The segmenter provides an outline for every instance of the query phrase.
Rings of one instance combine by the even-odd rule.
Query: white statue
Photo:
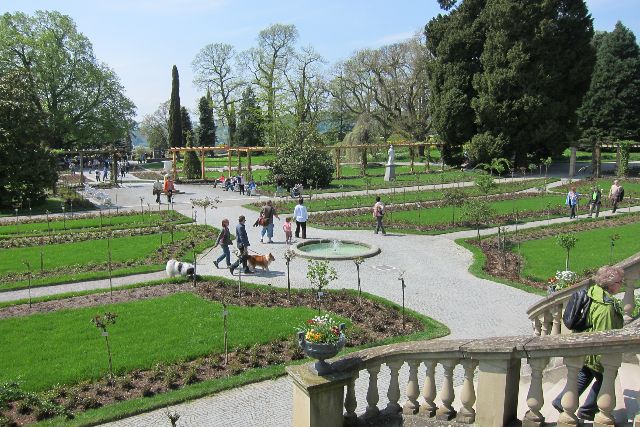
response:
[[[392,144],[390,147],[388,151],[388,165],[392,165],[394,164],[395,152]]]

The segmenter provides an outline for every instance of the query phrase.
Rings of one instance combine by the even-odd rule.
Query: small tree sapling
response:
[[[360,265],[364,262],[364,258],[360,257],[359,257],[354,260],[354,261],[357,271],[357,280],[358,298],[360,304],[361,302],[361,286],[360,269]]]
[[[561,247],[566,250],[565,271],[569,270],[570,251],[574,248],[576,244],[578,239],[574,235],[570,234],[561,234],[556,237],[557,240],[557,244]]]
[[[318,300],[318,312],[320,315],[321,309],[321,298],[323,294],[323,289],[327,287],[330,283],[338,278],[336,270],[330,266],[328,261],[318,261],[309,259],[308,262],[307,278],[310,282],[313,289],[317,290]]]
[[[104,315],[96,315],[91,319],[91,323],[93,323],[98,329],[102,331],[102,335],[105,339],[106,346],[107,350],[109,367],[110,379],[113,379],[113,373],[112,358],[109,341],[109,334],[106,328],[110,325],[114,325],[118,316],[116,313],[109,312],[105,312]]]
[[[294,257],[295,257],[295,253],[292,249],[287,249],[284,254],[284,257],[287,269],[287,291],[288,299],[290,300],[291,283],[290,280],[290,264]]]

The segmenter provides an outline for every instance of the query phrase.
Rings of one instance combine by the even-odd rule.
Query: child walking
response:
[[[285,232],[286,240],[286,244],[290,245],[292,242],[292,226],[291,222],[292,218],[290,216],[286,217],[285,222],[283,225],[283,231]]]
[[[221,225],[222,223],[222,229],[218,237],[214,247],[221,246],[223,251],[222,255],[218,259],[213,262],[217,269],[219,268],[219,264],[222,260],[226,258],[226,264],[228,269],[231,265],[229,244],[230,246],[232,244],[231,237],[229,229],[229,219],[223,219]]]

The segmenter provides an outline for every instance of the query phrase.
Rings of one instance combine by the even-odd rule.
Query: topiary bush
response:
[[[274,160],[269,163],[270,169],[269,180],[286,188],[291,188],[295,185],[301,183],[305,188],[326,187],[331,182],[333,171],[333,162],[328,152],[322,148],[322,140],[315,126],[303,123],[298,126],[278,149]]]

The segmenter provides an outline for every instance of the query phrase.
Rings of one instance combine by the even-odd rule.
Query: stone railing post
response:
[[[351,379],[347,384],[347,389],[344,404],[345,411],[344,417],[346,425],[351,425],[356,423],[357,419],[357,415],[355,411],[357,407],[357,402],[355,392],[355,382],[358,377],[360,373],[356,372]]]
[[[564,411],[560,414],[557,425],[560,426],[574,426],[578,425],[578,419],[575,413],[579,405],[577,389],[577,376],[584,363],[584,356],[579,356],[575,357],[565,357],[564,362],[567,368],[567,383],[561,400],[561,404]]]
[[[542,330],[541,335],[544,336],[550,335],[552,330],[553,318],[552,312],[548,309],[544,311],[542,323]]]
[[[448,421],[456,417],[456,412],[452,405],[455,398],[455,393],[453,385],[453,370],[458,363],[458,359],[446,359],[441,362],[444,370],[444,379],[440,395],[440,399],[443,404],[436,412],[436,419]]]
[[[399,383],[398,379],[399,371],[404,362],[402,361],[392,361],[387,363],[387,365],[390,369],[390,381],[388,390],[387,395],[389,401],[386,407],[386,411],[390,413],[395,413],[399,412],[403,409],[398,402],[400,398],[400,392]]]
[[[463,359],[461,363],[464,369],[464,380],[461,393],[461,400],[462,406],[456,418],[457,422],[469,424],[473,424],[475,420],[475,410],[472,408],[476,401],[476,396],[474,386],[474,375],[475,369],[478,363],[476,360],[470,359]]]
[[[602,355],[601,362],[604,368],[602,385],[598,396],[597,403],[599,410],[594,419],[594,426],[604,426],[615,425],[615,418],[613,414],[616,405],[615,384],[617,373],[622,361],[622,355],[619,353],[608,354]]]
[[[423,387],[422,394],[425,404],[420,406],[419,413],[432,417],[434,416],[438,408],[434,402],[436,396],[435,373],[435,369],[437,362],[436,360],[426,360],[424,363],[426,370],[425,381]]]
[[[536,316],[532,321],[533,325],[534,333],[536,336],[541,336],[542,329],[542,325],[539,317]]]
[[[552,318],[552,322],[551,335],[560,335],[562,326],[562,304],[559,304],[552,307],[551,312]]]
[[[367,371],[369,375],[369,380],[367,394],[366,398],[367,402],[367,406],[364,414],[365,418],[376,417],[379,413],[379,409],[377,406],[379,399],[377,379],[378,375],[382,366],[379,365],[367,367]]]
[[[324,376],[318,376],[310,370],[308,365],[288,366],[287,371],[293,382],[293,427],[342,427],[344,423],[343,411],[344,395],[344,387],[352,381],[352,373],[335,373]]]
[[[511,353],[500,359],[480,359],[479,364],[478,386],[476,408],[476,423],[485,427],[497,427],[507,425],[517,418],[518,395],[521,363],[519,358],[511,358]]]
[[[631,279],[627,279],[625,282],[625,293],[623,299],[624,320],[625,324],[633,320],[631,315],[635,307],[635,297],[634,293],[635,289],[635,285],[634,284],[635,280]]]
[[[403,414],[415,414],[419,411],[420,405],[417,400],[419,395],[418,374],[418,370],[419,362],[415,360],[408,361],[409,369],[409,379],[406,392],[407,396],[407,400],[403,406]]]
[[[537,359],[527,359],[532,371],[530,387],[527,397],[527,404],[529,408],[522,422],[522,427],[542,427],[545,423],[545,417],[540,413],[540,409],[544,406],[544,400],[542,382],[543,371],[549,362],[549,358],[541,358]]]

